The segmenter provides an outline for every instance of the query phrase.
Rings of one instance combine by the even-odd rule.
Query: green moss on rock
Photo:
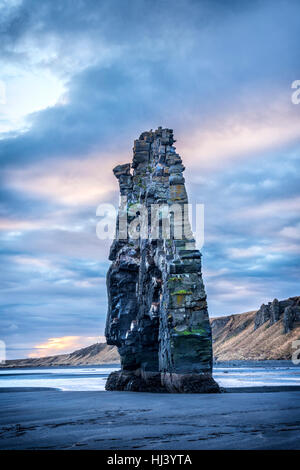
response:
[[[184,290],[186,289],[183,289],[179,290],[175,292],[171,293],[171,295],[191,295],[192,293],[192,291]]]

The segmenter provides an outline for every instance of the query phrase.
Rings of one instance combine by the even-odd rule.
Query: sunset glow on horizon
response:
[[[44,343],[38,344],[34,346],[35,351],[28,354],[28,358],[45,357],[60,354],[67,354],[72,352],[77,349],[83,348],[91,345],[95,343],[105,342],[105,337],[91,337],[69,336],[54,338],[50,338]]]

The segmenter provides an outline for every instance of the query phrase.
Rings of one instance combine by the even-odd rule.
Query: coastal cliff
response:
[[[266,305],[263,303],[259,310],[250,312],[211,319],[213,339],[214,361],[220,361],[243,360],[291,360],[294,348],[292,343],[300,339],[300,311],[299,307],[300,301],[300,297],[294,297],[280,301],[276,299]]]

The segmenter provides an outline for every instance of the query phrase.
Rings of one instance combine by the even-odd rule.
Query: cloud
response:
[[[297,226],[287,226],[281,229],[283,230],[280,231],[280,235],[289,239],[300,240],[300,224],[295,225]]]
[[[251,247],[243,248],[230,248],[229,251],[229,256],[232,258],[253,258],[259,256],[265,256],[266,254],[266,248],[262,246],[249,246]]]
[[[300,197],[295,197],[293,198],[289,198],[276,200],[259,204],[257,207],[248,207],[246,211],[240,211],[234,216],[244,219],[254,219],[273,218],[286,219],[286,218],[299,215],[300,207]]]
[[[10,220],[0,219],[0,230],[5,231],[18,231],[31,230],[35,228],[41,228],[41,224],[37,222],[36,223],[24,220],[23,221],[19,220]]]
[[[2,81],[5,85],[6,95],[6,102],[0,106],[1,115],[0,126],[0,134],[7,135],[11,132],[23,132],[28,131],[30,127],[29,123],[26,119],[27,115],[55,105],[63,96],[65,92],[64,83],[53,74],[44,71],[36,72],[29,71],[15,72],[7,70],[6,74],[2,73]]]
[[[192,129],[184,138],[184,143],[180,145],[181,152],[185,157],[185,161],[193,167],[197,167],[203,171],[218,169],[222,164],[222,169],[228,164],[249,158],[261,151],[281,148],[285,144],[300,140],[300,114],[290,104],[285,97],[268,96],[265,92],[259,103],[252,104],[251,95],[249,99],[250,103],[246,110],[234,111],[239,102],[238,97],[229,113],[214,116],[209,122],[201,122],[198,129]],[[268,178],[261,182],[266,188],[273,184]]]
[[[53,268],[53,267],[49,261],[50,260],[45,260],[40,258],[36,258],[27,256],[21,256],[23,255],[19,256],[14,256],[13,260],[15,261],[13,262],[19,263],[19,264],[32,267],[37,268],[42,271],[46,270],[48,271]]]
[[[299,284],[298,234],[299,216],[299,107],[291,104],[291,84],[298,76],[300,63],[298,51],[300,15],[299,1],[268,1],[238,2],[155,1],[139,0],[67,1],[49,0],[4,2],[0,13],[1,77],[7,88],[7,105],[1,107],[0,161],[2,166],[0,200],[0,249],[2,296],[0,325],[12,358],[32,351],[33,345],[49,345],[48,338],[89,337],[103,334],[107,304],[105,280],[109,242],[97,240],[95,209],[100,202],[118,202],[118,185],[111,172],[113,165],[130,161],[133,140],[143,131],[160,125],[173,128],[186,169],[186,181],[191,202],[205,202],[205,244],[203,248],[203,263],[210,313],[214,315],[227,314],[255,308],[268,299],[298,294]]]
[[[69,336],[64,336],[66,337],[50,338],[44,343],[38,344],[34,346],[35,351],[27,355],[31,358],[40,357],[44,357],[59,354],[66,354],[72,352],[76,349],[79,349],[97,342],[105,342],[105,337],[91,337]]]
[[[208,117],[221,123],[213,132],[211,125],[195,133],[194,142],[203,137],[203,154],[224,151],[236,153],[241,145],[241,151],[262,148],[274,138],[276,142],[294,138],[296,124],[289,130],[275,115],[273,125],[260,127],[261,119],[249,129],[246,123],[238,128],[230,116],[224,123],[220,117],[226,115],[238,97],[242,97],[244,109],[252,101],[257,92],[273,101],[272,92],[284,89],[289,103],[290,84],[282,71],[288,74],[297,69],[297,3],[292,3],[287,11],[282,4],[273,6],[271,16],[269,2],[256,3],[251,6],[238,7],[235,1],[233,9],[227,9],[219,2],[198,4],[190,0],[171,8],[169,2],[157,2],[148,10],[148,2],[103,2],[97,4],[86,1],[77,6],[66,1],[63,7],[55,1],[43,1],[43,7],[33,8],[32,1],[26,0],[4,17],[4,47],[7,57],[13,58],[16,50],[28,68],[38,67],[56,74],[67,73],[64,101],[48,109],[32,114],[28,121],[29,131],[19,135],[9,135],[0,142],[0,154],[3,164],[10,165],[45,158],[59,158],[63,155],[78,158],[97,147],[105,148],[123,141],[124,137],[132,139],[140,131],[159,124],[166,125],[179,129],[180,139],[197,121],[198,129]],[[73,61],[77,55],[80,59],[81,67]],[[277,73],[279,77],[275,87],[273,78]],[[273,106],[274,113],[283,111]],[[31,48],[37,41],[40,47]],[[252,140],[254,130],[257,136]],[[188,148],[188,141],[183,148]]]
[[[36,164],[25,169],[15,169],[6,171],[5,176],[6,186],[12,189],[24,192],[30,195],[67,206],[94,205],[96,211],[96,205],[105,200],[111,200],[112,193],[118,191],[118,184],[112,172],[112,168],[116,165],[121,157],[107,152],[106,154],[87,157],[81,160],[62,160],[56,164],[51,163],[45,167]]]
[[[242,259],[249,258],[252,262],[258,258],[264,258],[265,261],[274,259],[281,258],[284,253],[291,253],[300,255],[300,245],[283,243],[267,246],[263,245],[253,246],[249,246],[245,248],[229,248],[228,253],[229,257],[233,259]]]

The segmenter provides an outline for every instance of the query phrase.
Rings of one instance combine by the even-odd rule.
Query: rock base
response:
[[[112,372],[108,377],[105,388],[108,391],[129,391],[140,392],[163,393],[219,393],[221,392],[220,388],[211,375],[206,373],[198,374],[193,373],[189,374],[176,374],[166,373],[162,374],[158,372],[141,372],[140,370],[132,371],[121,371]]]
[[[106,383],[105,389],[109,391],[124,391],[147,392],[155,392],[159,393],[166,392],[166,388],[162,386],[161,381],[161,373],[152,372],[144,373],[142,377],[140,370],[132,371],[123,371],[121,370],[110,373]]]
[[[201,374],[193,373],[178,374],[174,373],[166,373],[161,375],[161,381],[165,388],[167,392],[172,393],[220,393],[221,391],[219,386],[210,373],[199,373]]]

